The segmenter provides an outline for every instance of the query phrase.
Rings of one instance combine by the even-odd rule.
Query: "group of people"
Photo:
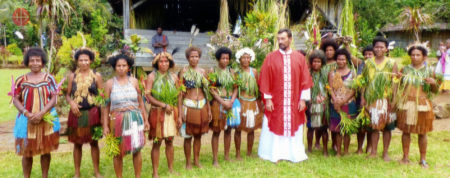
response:
[[[420,157],[419,164],[423,167],[428,167],[426,160],[427,136],[426,134],[432,130],[434,117],[431,97],[439,92],[439,87],[442,82],[442,76],[446,76],[441,69],[441,59],[435,69],[426,59],[429,51],[425,44],[416,43],[409,45],[407,51],[412,63],[399,70],[397,63],[394,59],[387,57],[388,47],[388,41],[383,37],[375,37],[371,46],[362,49],[364,60],[360,60],[350,55],[349,50],[342,48],[332,39],[323,40],[319,50],[313,51],[309,56],[310,68],[314,85],[311,92],[311,101],[307,110],[308,120],[307,124],[308,130],[307,134],[308,152],[312,151],[314,134],[316,139],[315,148],[320,148],[320,139],[322,139],[324,156],[328,156],[328,129],[331,133],[332,149],[336,151],[338,157],[349,153],[350,133],[346,124],[348,119],[354,120],[361,116],[362,120],[358,122],[359,126],[353,133],[357,133],[357,154],[363,153],[363,141],[367,138],[366,152],[369,158],[376,157],[379,137],[379,132],[383,132],[383,151],[382,156],[385,161],[391,161],[388,152],[391,139],[391,131],[398,127],[403,133],[402,138],[403,157],[399,162],[405,164],[409,162],[410,134],[418,134]],[[443,54],[443,60],[448,60],[448,55]],[[342,142],[344,146],[344,152],[340,151]],[[449,90],[445,86],[442,90]],[[364,121],[365,117],[369,119]]]
[[[358,135],[358,153],[362,153],[362,142],[367,132],[370,157],[376,156],[379,131],[383,132],[384,149],[383,156],[387,161],[391,132],[396,126],[403,131],[402,139],[404,155],[401,163],[408,163],[410,133],[419,134],[420,164],[426,167],[425,157],[427,140],[426,133],[431,131],[434,117],[430,100],[430,92],[438,92],[438,82],[434,79],[435,73],[424,63],[428,50],[420,45],[412,45],[407,52],[411,57],[411,64],[399,71],[395,61],[385,56],[388,44],[385,39],[374,38],[373,48],[367,48],[363,51],[366,60],[355,60],[346,49],[340,49],[334,40],[322,41],[321,50],[312,51],[308,60],[298,51],[291,49],[292,33],[287,29],[281,29],[277,36],[279,49],[268,54],[259,72],[250,65],[255,59],[255,54],[249,47],[238,50],[235,55],[237,67],[231,68],[232,51],[224,46],[214,53],[218,63],[216,67],[206,70],[198,66],[202,51],[196,47],[190,47],[184,52],[189,64],[176,73],[172,72],[175,63],[171,54],[163,50],[152,61],[153,70],[143,84],[128,74],[135,61],[129,55],[122,53],[109,57],[108,61],[114,70],[114,77],[103,83],[102,75],[89,68],[96,55],[88,48],[80,48],[74,53],[75,71],[68,76],[68,87],[64,95],[71,109],[68,115],[68,140],[74,144],[73,154],[75,169],[75,177],[80,177],[80,168],[83,144],[90,143],[95,177],[100,177],[98,139],[93,138],[101,128],[104,136],[118,140],[118,154],[113,157],[114,169],[117,177],[122,177],[123,157],[132,153],[135,176],[140,178],[142,163],[141,150],[147,141],[144,132],[148,131],[148,138],[152,143],[151,157],[154,177],[158,176],[160,145],[164,142],[169,171],[173,173],[174,150],[173,139],[179,135],[184,138],[184,150],[187,170],[192,168],[191,155],[193,149],[193,166],[200,167],[201,136],[212,130],[212,142],[213,166],[218,166],[219,134],[224,131],[224,160],[230,160],[231,132],[234,128],[234,140],[236,151],[236,159],[241,160],[241,132],[247,132],[247,157],[252,155],[256,129],[262,128],[257,155],[261,158],[273,162],[284,160],[299,162],[307,159],[303,142],[303,124],[307,123],[308,152],[312,150],[312,139],[315,131],[317,146],[319,138],[323,140],[324,155],[328,156],[328,130],[331,130],[332,146],[339,156],[348,153],[350,135],[339,132],[344,113],[351,119],[355,118],[360,108],[366,108],[370,119],[370,126],[360,128]],[[14,129],[16,154],[21,155],[24,177],[30,177],[34,155],[41,155],[42,177],[48,177],[50,153],[58,148],[60,125],[55,106],[61,85],[57,84],[53,76],[41,71],[47,62],[47,56],[41,48],[30,48],[24,57],[24,64],[32,70],[16,79],[13,102],[19,112]],[[355,89],[352,83],[360,74],[364,80],[362,89]],[[401,100],[395,97],[398,91],[407,92]],[[144,102],[149,102],[151,106],[149,113],[145,107]],[[104,99],[104,103],[99,105],[99,95]],[[344,153],[340,152],[342,140],[344,144]]]

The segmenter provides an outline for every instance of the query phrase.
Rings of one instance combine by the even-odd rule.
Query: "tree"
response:
[[[37,9],[37,13],[39,20],[39,24],[41,25],[40,30],[42,34],[42,25],[45,19],[48,21],[50,30],[50,47],[48,67],[48,71],[50,71],[52,64],[52,57],[54,45],[54,39],[58,21],[60,20],[64,23],[69,21],[71,15],[74,11],[70,4],[67,0],[33,0],[32,3],[36,5],[38,10]],[[41,46],[43,45],[41,38]]]
[[[421,29],[419,28],[424,25],[428,25],[432,24],[432,19],[431,15],[422,12],[422,10],[418,7],[406,7],[400,15],[399,18],[401,24],[407,29],[413,31],[414,34],[417,42],[420,42],[419,34]]]

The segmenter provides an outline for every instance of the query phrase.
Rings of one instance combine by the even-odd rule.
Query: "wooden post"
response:
[[[124,33],[125,31],[125,30],[130,28],[130,4],[129,0],[123,0],[123,23]]]

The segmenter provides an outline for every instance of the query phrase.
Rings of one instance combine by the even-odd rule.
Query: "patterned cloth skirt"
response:
[[[149,139],[152,140],[155,138],[162,139],[173,137],[177,135],[177,126],[178,112],[178,108],[174,107],[173,106],[173,110],[171,114],[167,114],[163,108],[159,107],[152,107],[149,116],[150,130],[149,135]]]
[[[130,110],[126,111],[115,111],[111,112],[110,121],[110,125],[111,133],[120,141],[119,145],[120,151],[120,155],[123,156],[129,153],[135,153],[139,151],[145,145],[144,124],[142,115],[140,110]]]
[[[208,132],[209,128],[209,124],[208,111],[206,105],[206,99],[202,100],[196,100],[184,99],[183,104],[183,109],[182,114],[184,114],[186,120],[186,124],[185,131],[187,135],[200,135]]]
[[[54,118],[51,124],[47,122],[43,121],[37,124],[29,123],[27,117],[22,114],[19,114],[16,119],[14,130],[15,144],[16,154],[27,157],[32,157],[36,155],[47,154],[54,150],[58,149],[59,143],[59,137],[60,123],[55,108],[51,109],[50,113]]]
[[[371,130],[386,130],[384,129],[392,130],[392,126],[395,130],[396,113],[390,112],[388,110],[388,103],[387,99],[378,99],[367,108],[369,112],[371,120],[370,126]]]
[[[433,122],[435,118],[432,105],[430,101],[425,97],[420,97],[417,104],[416,97],[408,97],[407,101],[399,105],[397,115],[397,127],[404,132],[408,133],[425,134],[428,132],[432,131],[433,127]]]
[[[332,104],[330,104],[330,121],[329,128],[331,132],[340,132],[340,128],[339,123],[340,125],[341,118],[340,114],[335,110]],[[348,104],[341,106],[341,112],[344,112],[348,114],[350,119],[355,119],[357,115],[357,110],[356,103],[357,102],[353,101]]]
[[[91,109],[85,110],[80,110],[82,116],[78,117],[74,115],[71,110],[69,113],[68,120],[68,126],[67,131],[68,135],[68,139],[70,142],[80,144],[89,143],[93,141],[92,136],[94,135],[95,131],[94,129],[97,127],[101,127],[100,111],[99,107],[92,107]]]
[[[226,113],[223,109],[221,105],[217,100],[213,100],[212,103],[211,108],[212,120],[209,126],[211,130],[215,132],[219,132],[225,129],[227,120]]]
[[[241,106],[241,113],[240,111],[241,118],[241,122],[239,128],[238,126],[238,130],[242,130],[246,132],[251,132],[262,127],[263,117],[263,113],[258,105],[258,103],[255,99],[254,101],[243,99],[239,99]]]

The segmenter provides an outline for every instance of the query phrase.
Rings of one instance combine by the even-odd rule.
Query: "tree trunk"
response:
[[[6,25],[0,24],[0,29],[3,28],[4,28],[3,31],[4,47],[5,52],[3,56],[3,66],[7,65],[6,64],[6,60],[7,62],[6,57],[6,49],[7,45],[6,36]]]
[[[420,31],[416,30],[415,29],[414,34],[415,32],[416,42],[420,42],[419,36],[419,32]]]
[[[48,56],[48,73],[51,73],[52,59],[53,50],[54,42],[54,35],[56,28],[56,26],[53,22],[50,26],[50,34],[51,32],[50,39],[50,48]]]

